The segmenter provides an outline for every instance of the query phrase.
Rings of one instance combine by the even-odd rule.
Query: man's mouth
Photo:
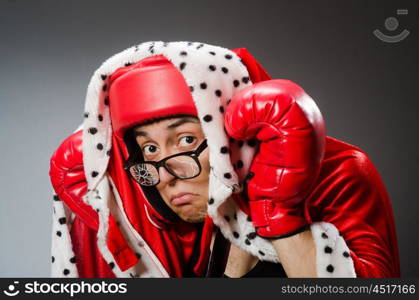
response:
[[[197,196],[196,194],[188,193],[180,193],[171,197],[170,201],[172,205],[178,206],[189,202],[196,196]]]

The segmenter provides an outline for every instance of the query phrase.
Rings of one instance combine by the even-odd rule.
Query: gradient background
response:
[[[417,1],[274,1],[215,0],[204,1],[39,1],[0,0],[0,230],[0,277],[48,277],[50,265],[50,235],[52,216],[52,189],[49,179],[49,159],[54,150],[82,121],[85,94],[90,77],[104,60],[127,47],[149,40],[173,41],[178,40],[199,41],[231,48],[246,47],[262,64],[274,78],[286,78],[297,82],[315,99],[325,118],[329,135],[355,145],[365,150],[380,173],[392,200],[398,235],[403,277],[415,277],[419,275],[418,195],[415,191],[419,184],[418,161],[419,100],[417,94],[419,71],[418,19],[419,5]],[[398,8],[409,9],[409,15],[398,17],[400,25],[395,34],[406,28],[412,32],[405,41],[395,44],[387,44],[374,37],[372,31],[377,28],[390,35],[384,27],[384,19],[395,15]]]

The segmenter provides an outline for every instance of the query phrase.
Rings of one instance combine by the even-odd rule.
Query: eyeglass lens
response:
[[[195,160],[191,157],[186,155],[179,156],[173,157],[165,161],[165,165],[168,170],[169,168],[169,173],[175,174],[178,178],[183,179],[191,178],[200,173],[200,169]],[[154,165],[149,163],[140,163],[131,167],[130,170],[131,174],[138,183],[145,185],[154,185],[158,183],[159,179],[159,175],[158,171]]]

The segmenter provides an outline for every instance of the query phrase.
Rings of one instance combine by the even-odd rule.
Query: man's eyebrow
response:
[[[186,123],[192,122],[193,123],[198,123],[198,120],[197,120],[193,118],[183,118],[167,126],[167,129],[175,129],[175,128],[180,126]]]
[[[172,130],[186,123],[190,123],[188,122],[195,123],[199,123],[198,120],[197,120],[193,118],[183,118],[167,126],[167,130],[168,129]],[[134,130],[134,138],[141,136],[147,137],[149,136],[147,132],[138,130]]]
[[[141,136],[148,137],[148,133],[144,131],[138,131],[134,130],[134,138],[139,137],[137,136]]]

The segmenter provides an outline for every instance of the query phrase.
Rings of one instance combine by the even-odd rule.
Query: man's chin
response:
[[[178,213],[179,217],[184,221],[190,223],[200,223],[204,221],[207,215],[207,212],[205,211],[201,211],[203,212],[188,213],[190,214],[184,213]]]
[[[205,218],[205,217],[188,218],[182,218],[182,217],[180,218],[186,222],[191,223],[200,223],[204,222]]]

